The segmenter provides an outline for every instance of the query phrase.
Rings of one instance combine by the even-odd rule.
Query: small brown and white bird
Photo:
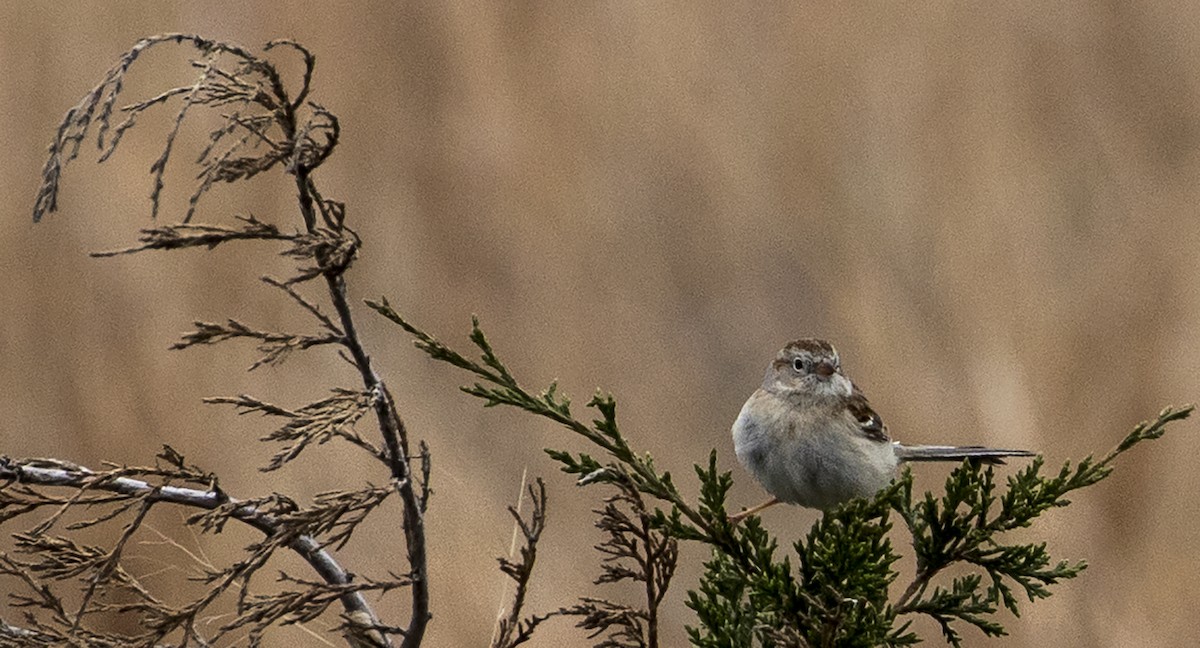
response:
[[[1001,457],[1034,455],[1030,451],[950,446],[906,445],[891,440],[879,415],[872,409],[863,393],[842,373],[837,350],[827,341],[810,338],[791,342],[779,352],[767,371],[762,385],[746,402],[732,428],[735,451],[740,462],[773,497],[770,501],[729,517],[735,522],[782,501],[823,510],[857,497],[869,497],[888,485],[902,461],[959,461],[969,458],[988,463],[1003,463]]]

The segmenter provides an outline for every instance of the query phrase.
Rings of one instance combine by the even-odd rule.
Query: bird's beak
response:
[[[826,362],[819,362],[816,366],[814,370],[817,375],[823,379],[827,379],[836,373],[836,368],[832,363]]]

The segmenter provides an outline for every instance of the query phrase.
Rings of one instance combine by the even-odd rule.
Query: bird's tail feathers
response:
[[[960,461],[964,459],[971,459],[990,464],[1004,464],[1003,457],[1023,457],[1034,456],[1033,452],[1024,450],[996,449],[979,446],[962,446],[903,445],[896,443],[896,453],[901,461]]]

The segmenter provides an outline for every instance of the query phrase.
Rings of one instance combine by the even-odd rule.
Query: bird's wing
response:
[[[880,416],[873,410],[863,392],[854,386],[851,394],[848,398],[848,411],[856,422],[861,433],[869,439],[879,442],[890,442],[885,426]]]

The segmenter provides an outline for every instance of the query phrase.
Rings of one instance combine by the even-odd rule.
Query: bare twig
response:
[[[288,419],[287,423],[261,439],[265,441],[282,441],[288,444],[273,456],[263,471],[277,470],[294,459],[311,444],[323,444],[335,438],[342,438],[365,450],[378,459],[386,461],[386,455],[359,435],[354,429],[354,424],[372,409],[375,397],[372,393],[341,389],[335,389],[330,397],[304,406],[293,411],[260,400],[247,395],[235,397],[215,397],[203,399],[208,404],[228,404],[236,406],[241,414],[255,412],[266,415]]]
[[[338,326],[327,316],[322,312],[318,306],[304,298],[299,292],[288,283],[280,281],[271,277],[264,277],[260,279],[265,283],[283,291],[318,320],[322,326],[340,339],[344,337],[344,334]]]
[[[173,350],[179,350],[198,345],[209,345],[237,338],[245,338],[258,340],[257,350],[263,355],[248,368],[253,370],[265,365],[278,365],[288,358],[292,352],[308,349],[316,346],[341,343],[343,339],[340,335],[324,335],[316,336],[264,331],[252,328],[234,319],[230,319],[223,323],[197,321],[193,323],[196,329],[186,334],[183,339],[169,347]]]
[[[515,582],[516,588],[507,616],[498,620],[498,627],[492,642],[492,648],[512,648],[528,641],[540,624],[558,613],[554,612],[522,618],[522,613],[536,559],[538,542],[545,528],[546,510],[546,494],[544,481],[538,477],[535,485],[528,486],[528,492],[533,508],[528,520],[524,519],[515,507],[508,508],[523,539],[519,560],[514,561],[504,557],[499,559],[501,570]]]
[[[415,648],[421,644],[430,615],[430,603],[427,579],[427,553],[423,517],[428,495],[427,489],[420,493],[415,489],[409,460],[410,454],[408,432],[396,408],[393,397],[382,380],[372,367],[370,358],[360,342],[346,296],[346,287],[342,274],[325,274],[331,297],[345,333],[345,344],[356,367],[371,392],[381,396],[374,399],[375,413],[385,445],[387,458],[393,480],[403,501],[403,526],[409,562],[413,578],[411,615],[401,648]],[[426,452],[423,465],[428,466]]]
[[[642,583],[645,596],[645,608],[640,609],[602,599],[584,598],[580,603],[559,613],[584,617],[576,626],[593,631],[592,638],[608,631],[608,636],[596,646],[606,648],[655,648],[659,647],[658,624],[658,610],[673,576],[678,557],[677,541],[654,527],[652,517],[636,484],[626,471],[610,467],[610,481],[619,491],[606,499],[604,507],[594,512],[600,516],[595,525],[608,536],[597,548],[604,556],[601,575],[594,580],[595,584],[612,583],[628,580]]]
[[[141,230],[139,238],[141,245],[115,250],[90,253],[94,257],[109,257],[151,250],[168,250],[195,247],[204,247],[212,249],[223,243],[236,240],[295,240],[299,235],[280,232],[275,226],[258,220],[253,215],[237,218],[243,223],[241,227],[233,228],[222,226],[181,224],[151,228]]]

